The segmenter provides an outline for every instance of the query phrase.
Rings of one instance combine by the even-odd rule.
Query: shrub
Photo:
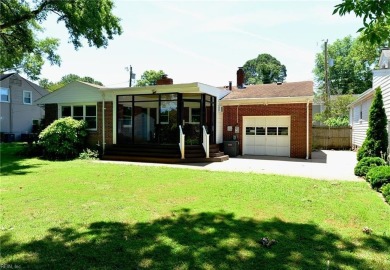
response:
[[[357,159],[360,160],[365,157],[380,157],[386,153],[388,145],[387,119],[386,113],[384,108],[382,96],[380,87],[375,89],[375,96],[369,111],[369,120],[367,132],[366,137],[361,148],[358,150]]]
[[[377,167],[371,168],[367,174],[367,179],[371,184],[372,187],[378,189],[383,185],[387,183],[390,183],[390,166],[379,166]]]
[[[97,160],[99,157],[99,152],[96,150],[92,150],[88,148],[84,150],[80,153],[79,158],[79,159],[90,160]]]
[[[354,172],[356,176],[360,176],[365,177],[369,170],[373,167],[382,166],[386,165],[385,161],[381,158],[377,157],[366,157],[362,159],[361,159],[355,167]]]
[[[66,118],[62,118],[55,121],[42,131],[39,135],[39,145],[43,146],[44,157],[51,159],[57,159],[62,160],[71,159],[77,157],[85,145],[87,136],[86,125],[85,121],[82,120],[80,121],[68,117]]]
[[[381,189],[381,191],[386,201],[390,204],[390,183],[383,185]]]

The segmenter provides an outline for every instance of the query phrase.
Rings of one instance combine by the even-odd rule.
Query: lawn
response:
[[[26,269],[390,269],[390,206],[364,182],[323,181],[296,177],[247,173],[230,173],[103,163],[81,160],[53,162],[32,158],[23,158],[15,154],[21,145],[1,144],[1,253],[0,264],[1,268]],[[276,244],[265,248],[259,241],[264,237],[277,240]],[[374,230],[370,236],[361,232],[365,226]]]

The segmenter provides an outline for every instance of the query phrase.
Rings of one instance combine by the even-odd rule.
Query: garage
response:
[[[243,155],[261,155],[284,156],[290,156],[290,116],[245,116],[243,119]]]

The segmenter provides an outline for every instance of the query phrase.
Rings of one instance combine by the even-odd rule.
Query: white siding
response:
[[[376,89],[377,87],[381,87],[384,105],[386,111],[387,119],[390,120],[390,69],[383,69],[379,70],[374,70],[373,73],[373,89]]]
[[[219,109],[221,105],[219,99],[217,102],[216,125],[216,144],[223,143],[223,112]]]
[[[366,132],[368,128],[368,121],[369,111],[372,101],[372,97],[369,97],[371,98],[365,100],[360,103],[356,104],[353,108],[353,113],[352,134],[352,145],[356,146],[361,147],[362,144],[366,136]],[[362,110],[362,118],[360,117],[360,113]]]

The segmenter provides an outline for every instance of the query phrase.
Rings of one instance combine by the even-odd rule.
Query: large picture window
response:
[[[0,101],[3,102],[10,102],[9,91],[9,90],[10,89],[6,88],[1,87],[0,90],[0,94],[1,96]]]
[[[97,116],[96,105],[69,105],[65,106],[61,106],[61,117],[72,117],[73,119],[80,120],[84,120],[87,124],[87,128],[92,130],[96,130],[97,128]]]

